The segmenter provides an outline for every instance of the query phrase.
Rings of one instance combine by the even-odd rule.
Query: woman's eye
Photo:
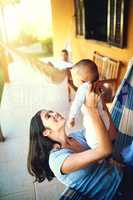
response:
[[[50,114],[49,115],[48,113],[47,118],[50,118]]]
[[[85,83],[87,81],[82,80],[82,83]]]
[[[50,118],[50,114],[48,113],[45,115],[47,120],[48,119]]]
[[[48,111],[45,116],[46,116],[47,120],[48,119],[52,116],[53,112],[54,111]]]

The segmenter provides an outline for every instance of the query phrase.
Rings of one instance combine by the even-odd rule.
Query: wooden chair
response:
[[[112,102],[113,98],[115,95],[118,85],[118,78],[120,66],[120,61],[115,60],[109,57],[103,55],[95,51],[93,54],[93,61],[97,64],[100,77],[100,80],[105,80],[105,85],[104,83],[106,93],[107,101],[108,102]]]

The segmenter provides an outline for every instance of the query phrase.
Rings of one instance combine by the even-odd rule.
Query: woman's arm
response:
[[[95,149],[91,149],[78,153],[74,153],[67,157],[64,162],[61,168],[62,173],[69,173],[78,170],[87,166],[93,163],[106,157],[110,154],[112,153],[112,147],[111,142],[108,135],[107,131],[99,115],[98,111],[96,107],[89,107],[88,110],[90,116],[91,114],[91,120],[88,122],[95,124],[95,129],[97,137],[99,142],[97,147]]]

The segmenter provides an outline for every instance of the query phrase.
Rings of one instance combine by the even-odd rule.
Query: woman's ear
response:
[[[51,130],[49,129],[45,129],[47,130],[43,131],[43,136],[48,136],[51,132]]]

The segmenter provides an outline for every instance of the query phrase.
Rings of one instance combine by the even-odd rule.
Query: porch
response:
[[[28,149],[29,127],[30,120],[34,113],[39,110],[44,108],[56,110],[67,116],[70,105],[68,101],[67,84],[66,78],[59,84],[52,84],[47,77],[36,69],[32,67],[28,64],[24,65],[20,62],[13,66],[15,67],[9,66],[9,70],[10,82],[5,84],[1,104],[0,113],[1,129],[6,139],[4,143],[0,143],[0,200],[45,200],[54,200],[58,199],[59,194],[64,190],[64,186],[55,179],[54,181],[48,183],[47,181],[41,184],[37,184],[33,183],[33,179],[28,174],[26,166]],[[104,42],[100,42],[93,40],[86,40],[82,37],[76,36],[74,30],[75,24],[74,17],[74,7],[73,0],[62,1],[62,0],[52,0],[53,27],[54,35],[54,56],[59,58],[60,50],[66,47],[69,49],[72,56],[73,62],[75,62],[83,58],[88,58],[92,59],[94,50],[102,54],[122,62],[124,67],[120,70],[119,83],[122,81],[127,68],[128,61],[133,55],[133,45],[132,38],[133,26],[131,21],[133,14],[133,3],[131,2],[128,21],[129,21],[128,32],[127,48],[122,49],[109,45]],[[81,118],[79,118],[78,125],[77,130],[80,126]],[[59,27],[62,27],[62,31],[59,32]],[[62,16],[62,20],[60,20],[60,16]]]

